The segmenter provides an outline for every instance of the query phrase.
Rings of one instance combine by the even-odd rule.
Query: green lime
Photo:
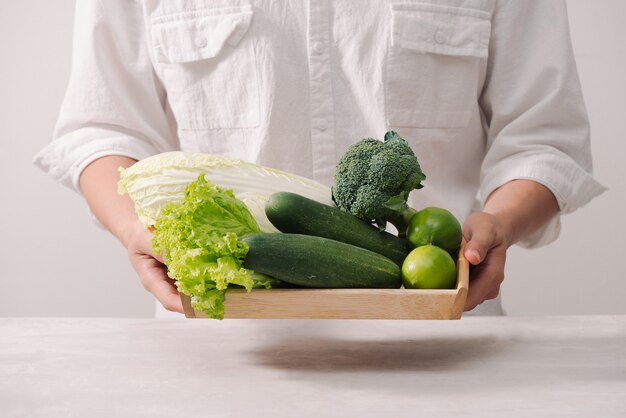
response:
[[[429,207],[421,210],[414,214],[410,220],[406,235],[408,239],[414,247],[430,244],[438,246],[451,253],[454,253],[460,247],[462,238],[462,229],[459,222],[452,213],[445,209],[436,207]]]
[[[454,261],[448,252],[434,245],[425,245],[416,248],[410,252],[404,261],[402,267],[402,276],[404,288],[431,289],[449,289],[454,287],[456,283],[456,266]]]

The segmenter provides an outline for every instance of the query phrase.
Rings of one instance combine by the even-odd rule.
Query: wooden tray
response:
[[[225,319],[245,318],[250,319],[421,319],[426,320],[461,319],[468,290],[469,276],[469,265],[463,254],[464,242],[457,261],[457,283],[455,289],[427,290],[405,289],[257,289],[247,292],[243,289],[229,289],[226,293],[224,307]],[[190,298],[181,294],[186,318],[206,318],[205,314],[192,308]]]

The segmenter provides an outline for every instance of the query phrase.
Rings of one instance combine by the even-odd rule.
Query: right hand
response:
[[[131,264],[137,273],[142,284],[146,290],[153,294],[158,301],[169,311],[184,313],[180,296],[174,284],[174,281],[167,276],[166,269],[163,258],[159,255],[154,253],[152,246],[152,239],[153,233],[145,228],[138,220],[128,230],[125,242]]]

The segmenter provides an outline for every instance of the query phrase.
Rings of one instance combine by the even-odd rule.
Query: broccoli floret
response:
[[[389,221],[397,228],[400,234],[404,233],[411,217],[415,211],[406,204],[410,191],[424,187],[421,183],[426,177],[421,170],[418,160],[407,142],[391,130],[385,136],[383,141],[370,138],[363,139],[357,143],[350,146],[337,164],[332,191],[333,199],[338,207],[349,212],[365,221],[376,224],[383,230]]]

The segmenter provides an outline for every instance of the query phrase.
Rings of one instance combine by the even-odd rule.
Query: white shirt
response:
[[[581,207],[605,189],[592,178],[588,122],[570,42],[567,16],[564,1],[466,0],[409,1],[293,0],[288,1],[166,0],[82,0],[77,2],[72,73],[52,143],[36,156],[35,163],[55,178],[78,191],[79,172],[97,157],[116,154],[141,159],[157,153],[177,149],[227,155],[302,175],[331,186],[335,165],[348,146],[364,137],[381,138],[387,130],[395,130],[411,144],[427,177],[424,188],[411,194],[412,207],[438,206],[448,208],[461,220],[480,206],[494,189],[513,179],[532,179],[548,187],[558,199],[562,215]],[[520,244],[537,247],[556,239],[559,229],[559,217]]]

